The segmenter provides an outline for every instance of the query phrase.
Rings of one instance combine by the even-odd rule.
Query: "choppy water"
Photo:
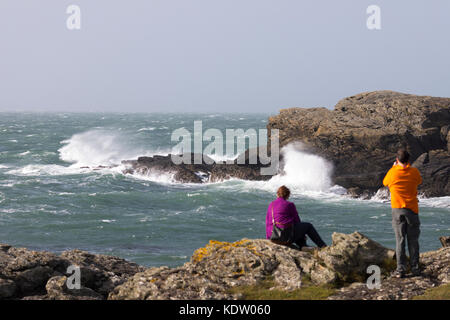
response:
[[[203,129],[216,128],[225,133],[226,128],[265,129],[268,114],[142,114],[0,113],[0,242],[42,250],[59,251],[78,248],[98,253],[112,254],[149,266],[167,265],[176,266],[187,261],[195,249],[205,245],[209,240],[234,241],[243,238],[263,238],[265,233],[265,214],[268,203],[273,199],[276,188],[284,183],[294,191],[291,200],[295,202],[302,219],[313,223],[329,244],[332,232],[352,232],[357,230],[389,247],[394,247],[395,241],[390,222],[390,207],[388,203],[374,199],[369,201],[350,199],[342,195],[342,188],[332,185],[329,178],[332,168],[325,160],[287,148],[283,151],[287,160],[285,176],[277,176],[266,182],[234,180],[200,185],[174,183],[168,175],[139,176],[123,175],[119,168],[94,171],[79,167],[120,163],[124,159],[134,159],[140,155],[168,154],[174,145],[170,139],[173,129],[184,127],[193,132],[193,120],[203,120]],[[450,234],[450,197],[421,200],[421,251],[439,248],[438,236]]]

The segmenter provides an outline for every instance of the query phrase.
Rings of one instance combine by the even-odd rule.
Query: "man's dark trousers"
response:
[[[392,224],[396,238],[397,271],[404,273],[406,272],[406,257],[405,248],[406,240],[408,243],[408,248],[410,259],[411,272],[419,271],[419,246],[420,224],[419,216],[411,210],[406,208],[392,208]]]

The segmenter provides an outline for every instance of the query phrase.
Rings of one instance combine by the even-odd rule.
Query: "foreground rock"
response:
[[[446,236],[443,236],[439,238],[441,243],[443,247],[450,247],[450,236],[444,237]]]
[[[339,290],[336,294],[328,298],[334,300],[401,300],[410,299],[416,296],[424,294],[427,289],[437,287],[443,284],[450,283],[450,247],[446,247],[438,250],[421,254],[420,258],[420,262],[422,266],[422,276],[416,277],[409,277],[401,279],[395,278],[388,276],[383,276],[381,280],[381,287],[378,289],[368,289],[366,283],[358,282],[352,284]]]
[[[0,245],[0,299],[56,299],[60,300],[75,299],[105,299],[112,289],[126,280],[137,272],[143,272],[145,268],[119,258],[105,255],[95,255],[79,250],[66,251],[59,255],[47,252],[34,251],[23,248],[17,248],[6,245]],[[81,290],[69,290],[65,284],[68,276],[73,274],[67,274],[67,268],[72,265],[80,266],[81,276]]]
[[[396,279],[389,276],[395,265],[394,252],[357,232],[350,234],[333,233],[332,245],[326,248],[302,251],[289,247],[275,244],[268,240],[258,239],[244,239],[232,243],[212,241],[206,246],[195,251],[188,263],[176,268],[161,267],[145,268],[116,257],[92,254],[78,250],[67,251],[59,255],[47,252],[39,252],[0,244],[0,299],[90,300],[107,299],[117,300],[128,299],[243,299],[238,290],[229,290],[248,285],[255,285],[270,279],[274,288],[285,291],[300,289],[305,285],[331,285],[340,288],[330,299],[408,299],[421,294],[427,289],[450,282],[450,246],[421,254],[422,277]],[[382,273],[381,289],[368,289],[365,282],[369,275],[366,272],[368,265],[379,265]],[[69,289],[67,285],[70,277],[66,270],[69,265],[76,265],[80,267],[81,275],[81,285],[79,289]]]
[[[385,265],[387,260],[392,259],[394,253],[356,231],[349,235],[334,233],[333,238],[333,245],[318,252],[306,252],[284,246],[277,245],[268,240],[255,240],[245,239],[232,243],[212,241],[205,247],[195,251],[190,261],[178,268],[170,269],[165,267],[157,268],[151,268],[142,273],[138,273],[123,284],[115,288],[109,296],[110,299],[237,299],[242,298],[237,294],[231,294],[229,289],[236,286],[253,285],[269,277],[273,279],[276,288],[284,290],[294,290],[302,287],[302,280],[305,276],[317,285],[338,283],[345,281],[352,281],[356,278],[364,276],[367,266],[371,264]]]
[[[279,115],[269,118],[267,129],[280,129],[280,146],[284,146],[292,142],[301,142],[304,149],[324,157],[334,164],[334,183],[349,189],[358,194],[374,194],[382,184],[382,179],[395,159],[395,154],[399,147],[407,145],[412,156],[411,162],[421,171],[424,181],[418,192],[430,197],[450,195],[450,98],[443,98],[412,95],[389,91],[376,91],[356,95],[343,99],[336,104],[334,110],[323,108],[294,108],[281,110]]]

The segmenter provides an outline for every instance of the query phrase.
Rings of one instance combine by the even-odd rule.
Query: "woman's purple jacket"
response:
[[[282,198],[278,198],[271,202],[267,210],[266,219],[266,238],[270,239],[272,232],[273,227],[272,224],[272,206],[273,208],[274,218],[277,223],[283,225],[294,224],[301,221],[300,219],[294,203],[287,201]]]

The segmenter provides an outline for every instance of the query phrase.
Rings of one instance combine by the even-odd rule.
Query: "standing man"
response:
[[[389,188],[391,195],[392,219],[392,224],[396,238],[396,250],[397,268],[393,275],[402,279],[405,275],[406,269],[405,238],[407,240],[410,259],[410,265],[413,276],[420,276],[419,261],[419,245],[420,225],[417,192],[417,187],[422,183],[422,179],[418,169],[410,166],[409,159],[410,156],[406,149],[400,149],[397,153],[396,161],[383,180],[383,184]]]

